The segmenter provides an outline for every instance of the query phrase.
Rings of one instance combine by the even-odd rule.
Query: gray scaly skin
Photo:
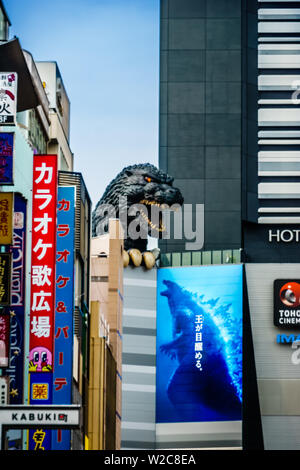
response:
[[[151,218],[150,210],[154,207],[162,207],[163,204],[170,206],[174,204],[183,205],[183,198],[179,189],[173,187],[173,178],[151,164],[147,163],[125,167],[107,187],[102,197],[97,204],[92,215],[92,233],[94,237],[101,235],[107,232],[109,218],[120,218],[122,224],[125,220],[128,228],[130,223],[136,221],[137,219],[142,220],[144,233],[153,235],[153,231],[157,230],[157,239],[162,236],[163,228],[159,226],[154,227]],[[147,238],[139,238],[133,241],[128,234],[124,241],[124,247],[126,251],[136,247],[142,254],[147,248]],[[128,214],[128,209],[135,204],[143,204],[147,211],[147,214],[144,213],[144,219],[141,218],[139,213],[132,215]],[[104,213],[103,208],[106,204],[113,208],[112,212]],[[126,199],[126,205],[120,202],[122,197]]]

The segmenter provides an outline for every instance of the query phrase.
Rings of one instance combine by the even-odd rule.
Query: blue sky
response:
[[[74,153],[74,170],[82,173],[93,203],[95,205],[109,182],[123,167],[134,163],[149,162],[157,165],[158,157],[159,32],[159,0],[52,0],[48,3],[37,0],[3,0],[11,22],[10,37],[17,36],[23,48],[29,51],[35,60],[55,60],[58,64],[71,104],[71,130],[70,141],[71,149]]]

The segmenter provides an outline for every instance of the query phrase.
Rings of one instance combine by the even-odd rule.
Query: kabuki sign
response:
[[[80,405],[58,406],[37,406],[31,405],[30,407],[25,405],[24,406],[18,405],[20,406],[0,406],[0,425],[5,425],[14,428],[27,428],[33,426],[66,427],[75,428],[79,426],[80,422]]]
[[[53,361],[55,293],[55,269],[56,247],[56,215],[57,193],[57,155],[34,155],[33,169],[32,239],[31,280],[30,336],[29,372],[52,372]]]

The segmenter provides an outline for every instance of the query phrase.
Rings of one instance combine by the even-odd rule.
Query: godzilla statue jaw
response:
[[[124,246],[125,250],[124,261],[125,266],[131,262],[137,267],[143,263],[149,268],[155,264],[155,258],[151,252],[147,252],[147,241],[148,235],[161,239],[166,231],[161,210],[176,209],[183,204],[183,198],[180,190],[172,186],[173,178],[161,170],[150,164],[140,164],[124,168],[108,186],[100,200],[97,204],[92,216],[92,230],[93,236],[98,236],[107,232],[109,218],[120,218],[125,233]],[[128,234],[128,228],[132,223],[140,226],[141,237],[133,237]],[[104,211],[103,208],[109,206],[109,210]]]
[[[141,211],[141,215],[147,224],[147,225],[151,227],[151,229],[157,232],[158,234],[166,232],[166,228],[163,222],[162,221],[162,215],[160,212],[159,217],[159,222],[158,224],[154,223],[148,215],[148,210],[146,214],[142,209]],[[151,201],[144,199],[140,202],[140,204],[148,206],[152,207],[150,208],[156,207],[159,209],[166,209],[168,208],[167,204],[162,204],[158,203],[155,201]]]

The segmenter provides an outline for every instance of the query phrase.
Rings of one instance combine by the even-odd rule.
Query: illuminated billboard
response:
[[[56,216],[57,194],[57,155],[34,155],[33,174],[32,232],[31,271],[31,296],[30,331],[29,372],[46,372],[53,371],[54,322],[55,274],[56,250]]]
[[[57,207],[57,155],[34,155],[33,164],[32,216],[31,280],[30,325],[29,350],[29,359],[30,405],[41,401],[48,404],[52,403],[53,363],[54,349],[55,295],[56,278],[55,280],[56,255]],[[36,436],[41,440],[41,429],[30,430],[28,442],[28,450],[40,450],[41,441],[35,442]],[[51,431],[43,431],[43,449],[50,450],[51,446]]]
[[[9,377],[9,398],[10,405],[23,404],[23,389],[24,385],[23,381],[24,369],[24,343],[25,297],[25,287],[26,265],[25,261],[26,255],[27,206],[27,201],[18,193],[14,193],[14,206],[13,243],[10,248],[12,256],[11,296],[11,303],[9,307],[10,315],[10,352],[9,367],[5,372]]]
[[[196,267],[164,268],[158,270],[157,287],[157,337],[156,390],[156,422],[160,423],[208,421],[220,421],[241,420],[242,406],[242,340],[243,276],[242,265],[212,265]]]
[[[0,222],[1,220],[0,227],[0,245],[11,245],[13,242],[13,222],[14,200],[14,192],[0,192]]]
[[[56,291],[55,302],[56,306],[55,317],[54,358],[53,389],[53,404],[72,404],[72,398],[73,356],[73,321],[74,299],[74,254],[75,232],[75,186],[65,187],[58,186],[57,213],[56,265]],[[71,436],[70,430],[64,430],[58,429],[52,431],[51,450],[70,450]]]
[[[14,140],[14,133],[0,133],[0,184],[13,184],[13,162]]]

